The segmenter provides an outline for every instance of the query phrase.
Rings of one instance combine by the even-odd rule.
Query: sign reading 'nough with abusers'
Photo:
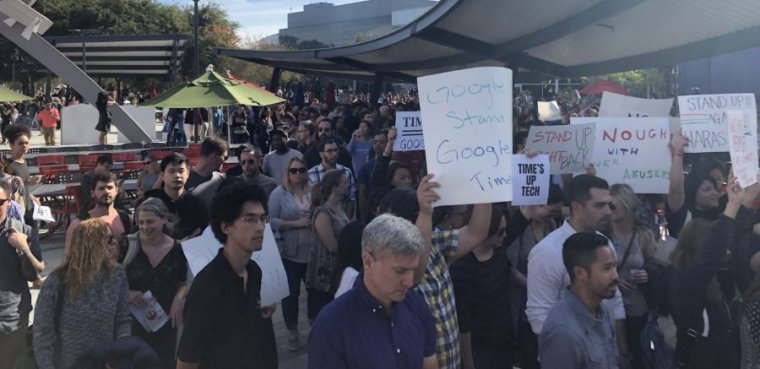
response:
[[[417,78],[418,82],[422,120],[425,124],[423,130],[428,171],[436,175],[434,179],[442,185],[437,192],[441,198],[435,206],[510,201],[512,196],[512,71],[506,68],[483,67],[445,73]]]

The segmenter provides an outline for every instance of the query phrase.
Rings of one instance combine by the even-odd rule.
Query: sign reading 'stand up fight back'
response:
[[[418,78],[422,122],[426,122],[423,131],[428,172],[435,174],[435,180],[442,185],[437,192],[441,198],[435,206],[511,201],[512,194],[512,71],[506,68],[492,67],[481,67],[427,76]]]

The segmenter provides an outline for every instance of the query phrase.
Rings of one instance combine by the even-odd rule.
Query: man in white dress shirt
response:
[[[572,235],[578,232],[592,232],[605,229],[611,216],[609,186],[605,180],[595,176],[585,174],[574,177],[565,189],[570,206],[571,215],[562,226],[548,235],[531,250],[528,259],[527,289],[528,295],[526,313],[533,332],[539,335],[550,309],[555,306],[570,284],[570,278],[563,264],[562,249],[564,242]],[[619,289],[613,299],[603,301],[615,320],[616,335],[621,355],[628,352],[625,342],[624,322],[625,312]],[[614,247],[610,242],[610,246],[614,251]]]

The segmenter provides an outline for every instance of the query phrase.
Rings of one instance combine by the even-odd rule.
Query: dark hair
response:
[[[401,169],[408,169],[409,173],[412,180],[412,186],[416,185],[417,180],[411,167],[402,162],[398,161],[393,161],[388,167],[388,175],[387,182],[390,187],[395,172]]]
[[[229,147],[226,141],[217,136],[209,136],[204,139],[201,144],[200,155],[205,157],[211,154],[223,155],[226,150],[227,152]]]
[[[581,267],[588,271],[591,265],[596,259],[596,249],[602,247],[608,247],[608,239],[600,234],[593,232],[578,232],[571,236],[564,242],[562,252],[563,262],[570,277],[571,283],[576,279],[573,271],[574,267]]]
[[[334,121],[326,117],[322,117],[317,120],[317,127],[318,129],[319,124],[323,122],[324,121],[329,123],[331,131],[332,130],[334,130]]]
[[[507,216],[506,208],[504,204],[500,203],[492,203],[490,223],[488,231],[487,237],[491,237],[497,234],[501,221],[501,219]]]
[[[380,213],[389,213],[408,220],[413,223],[415,223],[420,210],[415,189],[410,188],[397,188],[388,192],[380,203]]]
[[[315,134],[316,130],[316,126],[312,123],[308,121],[304,122],[302,122],[298,125],[303,125],[305,128],[309,130],[309,136],[313,136]]]
[[[98,181],[99,182],[108,183],[114,183],[116,182],[116,178],[114,174],[112,172],[108,171],[109,172],[97,173],[97,172],[93,175],[92,182],[90,190],[94,191],[97,186]]]
[[[322,204],[326,202],[335,187],[336,187],[340,184],[342,180],[347,174],[344,170],[338,169],[327,170],[323,176],[318,186],[315,186],[315,188],[319,188],[320,204]]]
[[[277,135],[281,136],[283,139],[287,138],[287,136],[285,132],[283,130],[279,129],[273,129],[269,134],[270,139]]]
[[[361,248],[362,233],[365,227],[365,223],[357,220],[346,225],[339,234],[337,242],[336,264],[331,281],[330,293],[334,295],[339,286],[343,272],[348,266],[360,272],[363,266],[362,257],[362,246]]]
[[[104,154],[99,156],[98,156],[96,161],[96,165],[103,165],[101,164],[113,165],[113,160],[111,154]]]
[[[215,237],[220,243],[224,244],[227,240],[227,236],[222,230],[222,223],[226,223],[231,224],[240,216],[243,206],[246,202],[251,202],[260,203],[266,212],[268,197],[266,191],[257,185],[252,185],[238,179],[234,178],[224,180],[212,200],[210,210],[210,224]]]
[[[686,176],[684,182],[684,202],[688,209],[694,210],[696,206],[696,196],[701,185],[706,181],[710,183],[718,190],[718,185],[714,178],[706,174],[693,172]]]
[[[161,160],[160,168],[163,173],[168,165],[173,165],[180,166],[184,164],[188,165],[189,162],[187,157],[183,154],[174,152],[168,155]]]
[[[250,144],[243,144],[238,148],[237,153],[238,160],[242,154],[247,152],[249,153],[253,153],[255,157],[262,153],[261,149],[258,146]]]
[[[555,184],[551,184],[549,189],[548,200],[547,204],[551,205],[558,203],[565,203],[566,199],[562,189],[559,185]]]
[[[369,193],[367,202],[368,210],[371,214],[367,214],[367,221],[371,221],[375,215],[373,214],[374,210],[378,208],[382,201],[385,196],[390,190],[386,187],[380,187],[378,188],[373,188]]]
[[[330,138],[326,138],[326,139],[320,141],[317,145],[318,151],[320,152],[324,152],[325,146],[329,144],[336,145],[337,145],[334,139]]]
[[[592,188],[603,189],[610,189],[607,181],[599,177],[586,174],[582,174],[573,178],[569,183],[566,189],[567,200],[569,203],[576,202],[584,205],[591,197],[590,192]]]
[[[10,124],[3,132],[3,136],[9,140],[11,144],[17,139],[21,136],[25,135],[29,138],[31,137],[31,133],[30,128],[23,124]]]

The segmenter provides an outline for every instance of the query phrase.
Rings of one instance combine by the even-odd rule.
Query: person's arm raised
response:
[[[671,152],[670,184],[667,202],[671,212],[677,212],[684,204],[685,199],[684,192],[683,156],[685,147],[688,146],[688,139],[682,135],[681,130],[673,134],[669,148]]]
[[[424,276],[425,271],[428,264],[432,245],[432,220],[433,208],[432,204],[441,198],[434,192],[434,188],[441,187],[438,183],[431,180],[434,174],[429,174],[422,178],[417,190],[417,198],[420,210],[416,221],[416,225],[420,232],[424,243],[424,250],[420,258],[420,262],[415,275],[415,285],[419,283]]]

